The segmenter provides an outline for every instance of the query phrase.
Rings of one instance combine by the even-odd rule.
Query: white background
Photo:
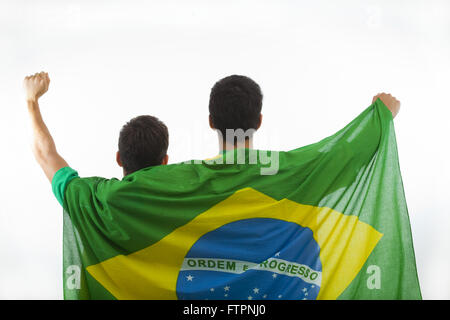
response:
[[[156,115],[168,125],[170,132],[170,163],[213,156],[218,152],[216,134],[209,129],[207,120],[209,92],[215,81],[230,74],[247,74],[260,84],[264,93],[263,124],[255,139],[255,147],[263,149],[288,150],[318,141],[340,129],[370,104],[373,95],[383,91],[390,92],[402,101],[402,110],[395,120],[401,168],[410,215],[422,292],[425,299],[450,299],[450,271],[449,160],[450,16],[450,1],[212,1],[12,1],[0,0],[0,169],[0,299],[62,299],[62,211],[51,192],[50,185],[34,160],[30,149],[29,122],[22,92],[22,80],[25,75],[43,70],[50,72],[51,82],[49,91],[41,100],[42,113],[54,137],[59,153],[83,176],[121,177],[121,171],[115,164],[118,134],[122,125],[132,117],[142,114]]]

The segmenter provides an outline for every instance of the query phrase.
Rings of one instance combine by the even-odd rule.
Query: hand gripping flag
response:
[[[317,143],[287,152],[267,152],[245,149],[229,151],[213,159],[146,168],[126,176],[121,180],[96,177],[72,179],[64,189],[64,298],[69,299],[286,299],[298,300],[313,299],[421,299],[410,226],[399,166],[392,114],[379,99],[343,129]],[[273,161],[277,161],[277,170],[273,171]]]

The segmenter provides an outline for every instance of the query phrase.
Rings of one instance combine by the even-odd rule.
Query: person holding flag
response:
[[[393,96],[382,93],[374,97],[371,105],[345,127],[334,134],[316,143],[287,152],[252,150],[252,135],[261,125],[262,92],[256,82],[245,76],[230,76],[217,82],[210,94],[210,126],[219,132],[220,155],[214,158],[167,165],[165,143],[152,145],[153,162],[142,162],[144,167],[135,166],[132,172],[125,170],[123,179],[94,177],[82,178],[58,155],[50,134],[40,116],[37,100],[48,88],[48,74],[42,73],[25,79],[24,84],[34,132],[35,155],[52,184],[53,191],[64,208],[64,298],[69,299],[228,299],[294,300],[317,299],[421,299],[409,221],[399,167],[393,120],[401,105]],[[149,143],[164,141],[164,131],[138,126],[148,133]],[[125,145],[137,155],[146,145]],[[124,161],[119,141],[119,160]]]

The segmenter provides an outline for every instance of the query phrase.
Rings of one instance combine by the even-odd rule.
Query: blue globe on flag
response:
[[[269,218],[255,218],[236,221],[225,225],[202,236],[191,248],[185,258],[177,280],[177,295],[179,299],[204,300],[220,300],[224,299],[237,300],[307,300],[316,299],[320,289],[322,265],[319,257],[320,249],[317,243],[314,239],[312,231],[295,223]]]

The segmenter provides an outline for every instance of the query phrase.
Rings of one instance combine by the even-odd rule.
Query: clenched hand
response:
[[[48,90],[50,81],[48,74],[49,73],[41,72],[33,75],[25,77],[23,84],[27,101],[31,101],[35,102]]]
[[[375,96],[373,98],[372,103],[374,103],[377,98],[381,98],[380,99],[392,113],[393,119],[397,115],[400,109],[400,101],[398,100],[390,94],[385,93],[383,92],[384,93],[379,93]]]

